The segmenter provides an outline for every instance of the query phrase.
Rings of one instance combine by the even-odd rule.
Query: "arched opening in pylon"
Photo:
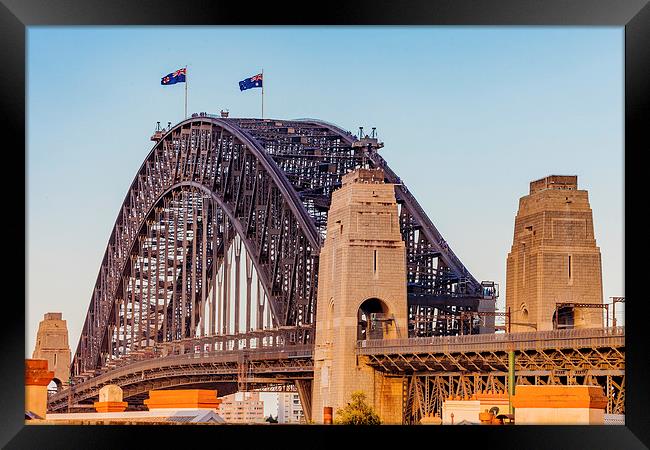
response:
[[[559,307],[553,314],[553,323],[556,329],[565,329],[574,327],[574,309],[571,307]]]
[[[50,382],[47,387],[48,393],[60,392],[63,388],[63,384],[61,380],[55,377]]]
[[[360,305],[357,313],[358,325],[357,340],[378,339],[383,339],[383,331],[382,320],[388,312],[388,307],[383,301],[377,298],[369,298]]]

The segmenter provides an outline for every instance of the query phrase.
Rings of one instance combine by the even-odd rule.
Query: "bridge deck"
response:
[[[198,383],[215,382],[239,382],[242,375],[253,384],[274,384],[306,378],[311,379],[313,370],[311,345],[289,345],[285,347],[263,347],[255,349],[224,351],[199,351],[178,355],[149,354],[147,358],[114,368],[74,385],[72,396],[75,403],[97,397],[100,388],[107,384],[117,384],[123,388],[125,398],[141,394],[151,388],[161,388],[174,385],[182,378]],[[51,396],[48,400],[51,409],[55,410],[65,407],[71,394],[68,388]]]
[[[421,417],[441,413],[443,402],[450,398],[470,398],[472,394],[485,391],[507,391],[509,362],[508,351],[515,351],[515,384],[552,385],[600,385],[607,396],[606,414],[625,414],[625,331],[623,327],[616,328],[559,330],[521,333],[384,340],[373,340],[358,342],[357,353],[368,365],[390,377],[401,377],[404,382],[404,411],[403,424],[418,423]]]
[[[517,353],[516,370],[519,381],[537,384],[566,383],[597,383],[617,391],[608,404],[608,412],[623,411],[625,356],[625,327],[598,329],[559,330],[539,332],[358,341],[356,353],[366,359],[365,363],[389,376],[406,377],[408,383],[424,383],[426,379],[448,384],[445,396],[464,385],[468,376],[476,378],[472,383],[477,386],[504,385],[508,364],[507,352],[512,349]],[[99,389],[106,384],[113,383],[122,386],[127,397],[142,396],[150,389],[170,387],[191,383],[236,383],[244,377],[254,384],[281,384],[301,379],[310,380],[313,376],[313,346],[308,344],[225,351],[204,351],[204,338],[193,340],[187,346],[190,352],[183,354],[164,354],[157,352],[142,355],[142,359],[109,369],[75,385],[72,393],[68,390],[52,395],[49,400],[51,410],[60,410],[70,403],[86,402],[96,397]],[[437,410],[441,406],[438,400],[431,407]]]
[[[432,337],[358,341],[357,346],[358,355],[413,354],[423,353],[430,354],[441,354],[477,352],[498,352],[568,348],[619,347],[625,347],[625,334],[624,327],[559,330],[533,332]]]

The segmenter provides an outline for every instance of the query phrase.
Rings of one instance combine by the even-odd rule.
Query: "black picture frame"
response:
[[[626,426],[606,426],[427,427],[363,427],[351,433],[348,428],[319,426],[301,427],[162,427],[124,427],[24,426],[24,376],[25,314],[18,296],[11,291],[5,294],[2,325],[2,369],[0,373],[0,444],[7,448],[131,448],[141,444],[150,446],[170,443],[177,439],[184,445],[212,440],[222,443],[224,439],[273,448],[281,446],[329,447],[340,444],[339,435],[360,439],[366,445],[389,444],[391,438],[398,438],[397,445],[420,446],[446,445],[439,440],[450,440],[454,446],[469,446],[481,448],[595,448],[629,449],[650,447],[650,396],[645,375],[648,371],[648,343],[644,333],[648,319],[647,302],[640,292],[646,278],[643,261],[634,263],[635,252],[643,256],[645,222],[632,216],[641,213],[647,203],[641,154],[650,147],[647,129],[650,122],[648,94],[650,90],[650,7],[647,0],[460,0],[396,2],[366,1],[337,5],[332,2],[286,7],[275,2],[255,3],[214,1],[208,2],[96,0],[0,0],[0,52],[3,70],[0,86],[3,107],[2,133],[14,139],[2,149],[5,159],[4,174],[18,178],[25,173],[25,155],[18,149],[25,149],[26,87],[26,27],[38,25],[417,25],[625,26],[625,251],[625,269],[626,307]],[[12,193],[27,185],[25,178],[5,182],[4,198],[12,213],[5,213],[5,241],[19,241],[16,236],[26,236],[26,190],[22,209]],[[25,274],[27,241],[23,249],[5,253],[5,258],[16,271]],[[19,274],[5,278],[5,286],[21,286]],[[10,303],[18,306],[17,312],[8,312]]]

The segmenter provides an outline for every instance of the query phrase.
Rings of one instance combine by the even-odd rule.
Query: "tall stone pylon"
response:
[[[54,372],[54,380],[58,387],[67,386],[70,376],[71,353],[68,340],[68,333],[66,321],[62,319],[62,313],[51,312],[44,314],[44,318],[39,324],[39,328],[37,334],[36,343],[32,358],[37,359],[48,360],[48,368]]]
[[[379,415],[382,422],[400,424],[402,417],[402,380],[385,377],[360,361],[356,354],[356,342],[371,339],[408,337],[407,322],[406,263],[405,245],[401,237],[394,185],[385,183],[383,170],[359,169],[342,176],[342,187],[333,193],[328,217],[327,236],[319,258],[319,267],[312,403],[312,418],[315,423],[323,423],[324,407],[331,407],[336,421],[336,411],[350,401],[352,392],[360,390],[366,394],[366,399]]]
[[[551,175],[530,183],[530,193],[519,200],[519,209],[515,220],[513,245],[507,257],[506,290],[506,305],[511,311],[511,332],[550,330],[556,328],[590,328],[603,326],[603,309],[579,305],[603,305],[601,255],[594,236],[593,219],[587,191],[578,189],[577,176],[565,176]],[[576,307],[558,307],[556,303],[574,303]]]

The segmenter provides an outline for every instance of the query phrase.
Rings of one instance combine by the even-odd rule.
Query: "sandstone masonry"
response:
[[[335,421],[337,409],[345,406],[354,391],[360,390],[365,393],[368,403],[375,408],[383,423],[401,423],[402,380],[386,378],[359,360],[356,354],[356,341],[371,338],[407,338],[406,254],[400,231],[397,206],[393,184],[384,184],[384,174],[382,170],[359,169],[342,177],[342,187],[333,193],[328,219],[327,236],[319,258],[319,286],[318,290],[312,414],[315,423],[323,423],[323,407],[332,407]]]
[[[66,321],[62,319],[62,313],[49,312],[44,315],[44,319],[39,324],[39,328],[37,333],[36,344],[32,358],[48,360],[48,368],[54,372],[54,380],[59,388],[63,384],[68,383],[70,376],[71,353],[68,341],[68,333]]]
[[[520,199],[518,212],[515,220],[513,244],[507,258],[506,291],[506,305],[511,310],[512,332],[553,330],[556,303],[603,304],[602,288],[601,255],[594,236],[592,211],[589,204],[587,191],[578,189],[577,176],[562,176],[552,175],[530,183],[530,193]],[[603,327],[603,309],[577,307],[571,310],[559,311],[559,326],[572,326],[576,328]]]

